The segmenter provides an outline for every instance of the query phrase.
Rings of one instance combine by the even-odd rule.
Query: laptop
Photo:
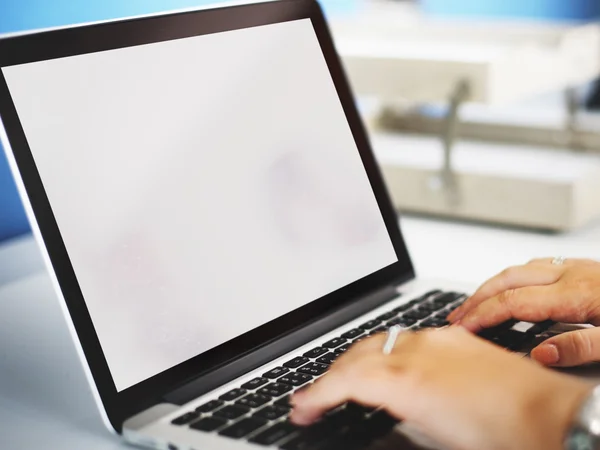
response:
[[[342,405],[313,427],[301,429],[288,422],[289,395],[325,374],[332,363],[357,341],[396,325],[415,330],[447,326],[446,315],[463,302],[469,288],[417,279],[392,206],[318,2],[311,0],[283,0],[157,15],[19,35],[0,40],[0,96],[1,138],[26,209],[106,427],[130,443],[156,449],[235,449],[269,447],[289,449],[366,448],[391,439],[394,448],[422,448],[385,411],[354,404]],[[549,324],[504,324],[486,337],[515,351],[546,330]]]

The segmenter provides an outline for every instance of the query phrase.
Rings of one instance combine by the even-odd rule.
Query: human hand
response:
[[[600,262],[588,260],[567,259],[563,265],[553,265],[550,258],[534,260],[525,265],[509,268],[485,283],[459,308],[447,317],[451,323],[458,324],[474,333],[512,319],[534,322],[549,320],[568,323],[600,325]],[[590,328],[562,334],[549,339],[532,351],[531,356],[542,364],[557,366],[573,366],[600,360],[600,328]]]
[[[373,407],[382,407],[390,414],[420,428],[427,435],[448,448],[465,450],[498,449],[557,450],[561,448],[572,417],[591,388],[581,381],[546,369],[528,360],[521,358],[472,335],[457,326],[442,330],[400,334],[392,354],[384,355],[382,351],[385,335],[379,335],[356,344],[333,364],[328,373],[308,388],[295,394],[290,402],[295,406],[290,419],[300,425],[307,425],[317,420],[325,412],[349,400]]]

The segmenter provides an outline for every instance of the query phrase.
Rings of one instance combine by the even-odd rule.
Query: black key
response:
[[[335,349],[332,351],[338,355],[338,356],[343,353],[347,351],[351,346],[351,344],[348,344],[341,347]],[[321,362],[323,361],[318,361]]]
[[[275,382],[277,383],[272,383],[260,389],[259,389],[258,393],[269,396],[274,397],[278,397],[283,395],[293,389],[291,385]]]
[[[236,404],[253,408],[257,408],[269,402],[272,398],[269,396],[261,394],[252,393],[242,398],[236,402]]]
[[[535,325],[528,330],[527,329],[527,334],[534,336],[534,335],[538,335],[546,331],[554,325],[554,321],[545,321],[540,323],[534,324]]]
[[[373,320],[369,321],[360,326],[359,328],[363,330],[370,330],[380,325],[381,323],[380,321],[376,320]]]
[[[340,354],[331,352],[317,359],[316,361],[320,363],[325,364],[331,365]]]
[[[376,408],[366,406],[353,402],[348,402],[346,406],[346,409],[351,409],[359,411],[362,415],[367,414],[373,412]]]
[[[441,311],[440,311],[433,315],[433,317],[441,319],[446,319],[447,317],[450,313],[445,309]]]
[[[346,425],[356,422],[358,420],[363,420],[367,411],[356,407],[347,407],[347,406],[336,410],[328,414],[326,414],[325,419],[331,423],[332,427],[338,429],[342,428]]]
[[[438,328],[449,325],[449,323],[447,320],[438,318],[429,318],[421,323],[421,326]]]
[[[482,330],[479,334],[480,337],[486,340],[494,342],[506,331],[512,328],[512,326],[516,324],[516,320],[510,320],[494,327],[489,328]],[[497,345],[502,345],[501,343]]]
[[[262,386],[270,381],[269,380],[265,378],[261,377],[258,377],[246,383],[241,386],[244,389],[251,390],[256,389],[261,386]]]
[[[288,421],[284,421],[276,424],[264,431],[251,438],[249,441],[253,443],[266,446],[270,446],[296,433],[300,428]]]
[[[511,350],[515,351],[522,347],[524,343],[531,339],[530,335],[514,330],[507,330],[498,337],[498,341],[499,345],[503,346]]]
[[[303,373],[296,372],[286,375],[278,380],[279,382],[283,383],[297,387],[302,385],[312,380],[313,376]],[[323,358],[319,358],[319,360],[321,359]]]
[[[220,396],[219,399],[222,400],[227,401],[231,401],[235,400],[248,392],[244,389],[233,389],[227,393]]]
[[[287,395],[274,402],[275,405],[279,405],[289,407],[291,408],[291,405],[289,401],[290,399],[290,395]]]
[[[305,353],[303,356],[309,358],[316,358],[322,355],[323,354],[328,352],[328,349],[320,347],[311,350]]]
[[[291,409],[288,407],[277,405],[270,405],[253,414],[253,417],[257,417],[269,420],[275,420],[287,414]]]
[[[215,417],[208,417],[196,422],[191,425],[190,428],[201,431],[209,432],[214,431],[223,426],[227,423],[227,420]]]
[[[398,422],[398,421],[381,410],[375,412],[367,419],[361,418],[353,423],[338,437],[334,438],[333,442],[328,443],[330,448],[359,449],[367,448],[371,442],[388,434]]]
[[[306,374],[318,376],[324,373],[328,370],[328,366],[324,364],[314,362],[312,363],[307,364],[299,369],[298,368],[298,372],[306,373]]]
[[[219,432],[219,436],[220,435],[232,438],[239,439],[262,427],[269,422],[265,419],[258,418],[252,417],[254,418],[246,418],[223,430]]]
[[[381,321],[385,321],[389,320],[393,318],[397,315],[397,312],[393,311],[391,311],[377,317],[376,319]]]
[[[301,366],[309,361],[309,358],[305,357],[297,357],[285,363],[284,366],[288,368],[294,369]]]
[[[418,311],[425,311],[431,314],[432,313],[437,311],[441,308],[431,303],[424,303],[424,304],[420,306],[415,310]]]
[[[446,293],[436,297],[433,301],[434,303],[442,305],[448,305],[454,302],[458,299],[464,295],[465,294],[451,293]]]
[[[199,418],[200,414],[199,414],[195,412],[189,412],[172,420],[171,423],[175,425],[185,425]]]
[[[386,332],[388,328],[384,326],[380,327],[379,327],[371,331],[369,334],[372,335],[380,333]]]
[[[393,311],[397,313],[403,312],[413,307],[413,304],[409,303],[406,303],[395,308]]]
[[[271,379],[275,379],[291,371],[288,367],[277,367],[262,375],[264,376],[263,377]]]
[[[212,400],[214,401],[209,401],[209,402],[202,405],[196,409],[196,412],[205,413],[211,412],[220,407],[225,403],[221,400]]]
[[[423,319],[431,314],[431,312],[423,310],[412,310],[406,313],[405,313],[403,317],[418,320]]]
[[[367,421],[367,428],[373,435],[377,437],[382,436],[386,434],[392,430],[399,422],[398,420],[391,416],[383,410],[378,410],[371,415]]]
[[[346,343],[347,341],[346,339],[340,338],[335,338],[323,344],[323,348],[324,347],[331,349],[336,348]]]
[[[214,416],[221,417],[229,420],[233,420],[243,415],[248,413],[251,409],[247,407],[239,405],[229,405],[220,409],[213,413]]]
[[[390,327],[395,325],[399,325],[403,327],[408,327],[414,325],[417,321],[414,319],[402,316],[391,320],[386,323],[386,326]]]
[[[285,443],[280,447],[284,450],[310,450],[314,449],[327,448],[327,442],[334,438],[337,432],[339,432],[339,425],[336,421],[326,418],[308,427],[301,429],[300,434],[295,438]]]
[[[353,339],[363,334],[363,330],[356,328],[358,329],[353,329],[341,335],[343,336],[340,337],[347,339]]]

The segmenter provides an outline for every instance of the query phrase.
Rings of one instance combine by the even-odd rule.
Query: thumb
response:
[[[569,332],[555,336],[545,341],[537,347],[531,351],[531,357],[540,363],[548,366],[569,367],[580,365],[592,362],[600,361],[600,328],[590,328]]]

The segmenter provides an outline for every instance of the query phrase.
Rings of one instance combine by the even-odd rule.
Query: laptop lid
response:
[[[2,138],[33,227],[104,412],[117,431],[124,421],[196,375],[206,373],[358,300],[371,291],[412,278],[413,270],[391,205],[317,1],[285,0],[111,22],[13,37],[0,41],[0,115],[4,126]]]

